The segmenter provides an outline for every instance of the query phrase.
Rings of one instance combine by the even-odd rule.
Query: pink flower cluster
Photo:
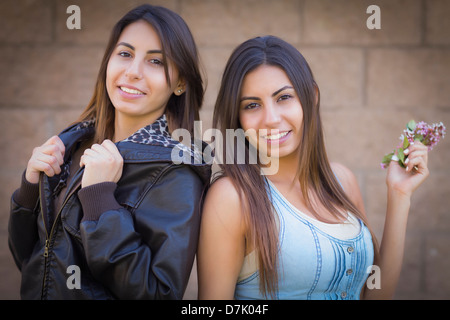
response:
[[[446,128],[442,122],[430,125],[423,121],[419,121],[416,125],[414,129],[408,127],[404,131],[404,136],[408,139],[409,143],[413,142],[417,140],[421,141],[426,147],[427,145],[430,152],[436,144],[440,141],[440,139],[444,137],[446,132]],[[399,139],[403,140],[403,136]]]
[[[400,136],[401,144],[394,151],[384,156],[380,166],[384,169],[387,168],[391,160],[394,159],[399,162],[401,166],[405,167],[404,161],[406,160],[407,156],[405,156],[403,151],[413,142],[417,140],[424,144],[426,146],[428,146],[428,150],[431,151],[441,139],[445,136],[446,132],[446,128],[442,122],[430,125],[423,121],[416,123],[413,119],[406,125],[406,129],[402,132],[404,133]]]

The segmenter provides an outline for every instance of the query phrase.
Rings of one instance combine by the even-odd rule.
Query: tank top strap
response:
[[[333,173],[337,181],[341,187],[343,191],[344,190],[345,192],[345,190],[339,178],[334,171],[333,169]]]

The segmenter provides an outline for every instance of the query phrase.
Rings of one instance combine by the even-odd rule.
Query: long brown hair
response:
[[[187,129],[192,135],[194,131],[194,121],[199,119],[199,111],[203,102],[204,90],[202,77],[199,66],[198,51],[192,35],[189,28],[179,15],[168,9],[162,7],[146,4],[135,8],[126,14],[117,22],[112,31],[101,63],[93,95],[88,105],[81,115],[78,121],[95,120],[96,128],[95,142],[101,143],[104,139],[112,139],[114,135],[114,122],[115,116],[114,107],[111,102],[106,89],[106,74],[108,63],[120,36],[125,27],[139,20],[143,20],[149,23],[156,31],[161,41],[164,63],[168,59],[173,62],[179,73],[179,77],[185,81],[186,87],[185,93],[179,96],[172,94],[166,106],[165,113],[167,117],[170,133],[179,128]],[[170,85],[167,63],[164,64],[167,83]]]
[[[262,65],[276,66],[284,70],[291,82],[300,100],[303,111],[302,140],[299,150],[299,161],[296,176],[300,183],[301,190],[309,210],[318,218],[311,196],[319,201],[334,217],[343,217],[343,212],[352,212],[367,225],[367,221],[357,208],[346,195],[331,168],[326,152],[319,109],[320,103],[320,91],[309,66],[299,51],[288,43],[274,36],[265,36],[248,40],[234,50],[227,63],[215,106],[213,118],[213,127],[218,128],[223,132],[227,129],[241,129],[239,118],[239,101],[241,87],[245,76],[251,71]],[[247,240],[257,249],[260,278],[260,291],[267,296],[267,294],[273,295],[277,289],[278,252],[279,248],[277,227],[270,196],[267,191],[266,178],[260,174],[260,165],[248,163],[239,165],[236,158],[233,164],[220,164],[221,170],[219,177],[223,175],[231,178],[240,195],[248,230]],[[248,154],[251,147],[247,140],[246,145]],[[375,246],[377,248],[375,237],[373,237]]]

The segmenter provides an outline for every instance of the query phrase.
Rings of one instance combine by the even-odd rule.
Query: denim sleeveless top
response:
[[[370,267],[373,263],[374,252],[371,234],[367,227],[359,220],[361,228],[357,235],[349,239],[338,239],[323,231],[302,216],[296,208],[286,200],[272,184],[268,183],[268,191],[270,191],[275,210],[279,221],[279,247],[278,288],[275,299],[340,300],[359,299],[361,290],[370,272]],[[257,271],[238,282],[235,291],[235,299],[262,299],[266,298],[259,292],[259,273]]]

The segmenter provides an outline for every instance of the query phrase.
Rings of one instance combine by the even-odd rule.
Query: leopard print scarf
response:
[[[130,136],[122,141],[125,142],[130,142],[134,143],[159,146],[176,149],[184,154],[184,156],[188,155],[194,159],[194,163],[201,163],[202,159],[202,153],[196,144],[192,143],[190,147],[187,146],[173,139],[169,131],[166,116],[164,114],[154,122],[140,129]],[[80,130],[84,128],[94,126],[96,121],[90,120],[78,124],[75,130]]]

